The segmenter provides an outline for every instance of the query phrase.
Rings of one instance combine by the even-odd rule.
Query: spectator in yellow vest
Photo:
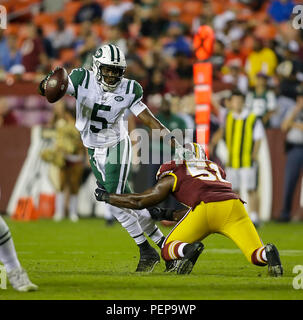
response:
[[[228,153],[228,159],[226,165],[226,175],[228,181],[232,183],[233,190],[238,193],[242,190],[248,192],[248,203],[251,221],[257,226],[259,225],[259,202],[257,190],[258,178],[258,168],[257,159],[261,140],[264,136],[265,132],[262,122],[256,115],[245,108],[244,95],[238,90],[234,90],[229,101],[229,110],[226,115],[222,125],[215,133],[212,138],[210,144],[210,154],[214,154],[214,148],[222,138],[225,142]]]

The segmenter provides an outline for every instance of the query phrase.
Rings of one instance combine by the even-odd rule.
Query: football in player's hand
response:
[[[64,68],[60,67],[59,67],[57,68],[56,68],[53,74],[48,78],[46,83],[45,86],[45,95],[47,99],[50,103],[53,103],[57,101],[61,98],[63,97],[67,90],[68,86],[68,76],[67,72]]]

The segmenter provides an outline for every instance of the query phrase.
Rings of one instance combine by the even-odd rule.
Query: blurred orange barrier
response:
[[[209,104],[204,104],[200,105],[197,105],[196,108],[195,118],[196,124],[209,124],[210,118],[210,113],[211,109]]]
[[[211,85],[212,83],[212,64],[210,63],[195,63],[193,67],[193,70],[194,82],[196,85],[199,84],[207,84]]]
[[[34,202],[32,197],[21,197],[18,201],[15,212],[14,213],[12,217],[12,219],[17,220],[27,221],[34,220],[38,219],[38,212],[35,207]]]
[[[198,124],[197,127],[197,142],[203,146],[205,149],[205,145],[208,145],[209,141],[210,134],[209,125],[210,124]]]
[[[55,194],[49,194],[41,193],[39,197],[38,212],[38,216],[42,218],[52,218],[54,214],[55,210]]]
[[[210,104],[211,102],[211,95],[212,93],[210,85],[206,84],[204,85],[200,84],[202,85],[196,85],[194,89],[195,97],[195,101],[197,105],[200,104]]]

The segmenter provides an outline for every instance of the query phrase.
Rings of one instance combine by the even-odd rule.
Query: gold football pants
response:
[[[233,199],[224,201],[206,203],[202,202],[192,210],[189,211],[178,223],[167,237],[165,243],[169,243],[176,240],[183,242],[190,243],[203,240],[204,238],[213,233],[219,233],[231,239],[240,249],[246,257],[249,262],[251,262],[251,254],[257,249],[263,246],[263,244],[253,224],[250,219],[242,202],[238,200]]]

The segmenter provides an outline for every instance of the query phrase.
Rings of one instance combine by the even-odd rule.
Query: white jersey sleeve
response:
[[[137,116],[148,107],[141,101],[139,101],[139,102],[133,105],[129,108],[132,113],[136,116]]]

